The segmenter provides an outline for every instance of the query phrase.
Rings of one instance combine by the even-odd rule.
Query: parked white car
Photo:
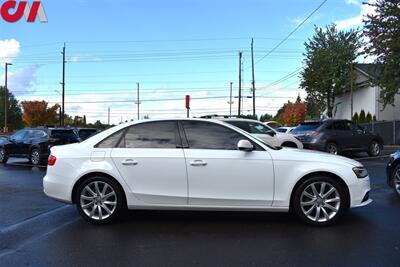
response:
[[[103,224],[114,220],[125,209],[177,209],[200,210],[241,210],[286,212],[291,210],[302,220],[313,225],[325,225],[334,223],[347,208],[360,207],[369,204],[370,181],[366,169],[357,161],[325,153],[287,148],[278,148],[272,147],[244,131],[220,121],[192,119],[180,120],[152,120],[132,122],[114,127],[96,135],[80,143],[51,148],[47,172],[43,182],[45,194],[55,199],[76,205],[83,218],[92,223]]]
[[[228,119],[221,119],[225,122],[235,126],[261,139],[265,142],[274,146],[279,146],[297,148],[303,149],[303,145],[296,137],[291,134],[278,132],[274,129],[269,126],[262,123],[258,121],[249,119],[244,119],[230,118]]]
[[[295,128],[297,127],[280,127],[275,130],[278,132],[283,133],[287,133],[287,134],[291,133],[291,131]]]

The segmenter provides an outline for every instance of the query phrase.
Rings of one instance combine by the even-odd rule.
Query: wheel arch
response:
[[[282,142],[281,146],[285,147],[289,147],[298,148],[298,146],[295,142],[288,140],[286,140]]]
[[[348,209],[350,207],[351,199],[350,193],[347,185],[345,181],[339,176],[333,173],[325,171],[316,171],[318,172],[314,172],[307,174],[297,181],[291,192],[290,198],[289,209],[290,210],[292,209],[294,198],[295,193],[298,187],[305,181],[314,177],[321,176],[327,176],[334,179],[342,186],[346,194],[345,204]]]
[[[74,185],[71,194],[71,201],[74,205],[75,203],[75,194],[76,194],[79,187],[82,183],[88,179],[96,176],[105,177],[110,179],[114,181],[123,193],[123,200],[126,206],[127,204],[127,200],[126,193],[123,187],[119,181],[115,178],[109,174],[102,172],[91,172],[84,175],[77,180]]]

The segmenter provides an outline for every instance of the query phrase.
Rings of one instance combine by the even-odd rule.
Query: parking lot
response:
[[[398,259],[400,255],[400,233],[398,226],[400,219],[400,200],[386,184],[385,166],[387,161],[387,155],[397,148],[386,148],[382,157],[366,158],[362,155],[354,156],[366,166],[370,174],[373,189],[370,197],[375,201],[367,207],[351,210],[337,225],[323,228],[312,227],[302,224],[291,214],[252,212],[129,211],[119,223],[105,226],[94,226],[87,223],[80,218],[74,207],[61,204],[46,197],[42,192],[42,180],[46,169],[32,167],[23,160],[11,160],[9,164],[0,166],[0,266],[89,266],[185,266],[189,265],[206,266],[270,266],[274,265],[295,266],[398,266]]]

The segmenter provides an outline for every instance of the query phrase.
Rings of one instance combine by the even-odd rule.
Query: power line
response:
[[[256,62],[255,64],[257,64],[263,60],[267,57],[283,44],[285,42],[289,39],[291,35],[295,33],[301,26],[317,12],[328,0],[325,0],[315,9],[302,21],[283,39],[272,49],[265,55]]]

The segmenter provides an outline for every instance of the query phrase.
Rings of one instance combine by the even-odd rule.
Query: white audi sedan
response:
[[[196,119],[175,119],[173,120],[155,120],[139,121],[116,126],[78,144],[53,147],[49,156],[47,173],[43,181],[45,193],[52,198],[75,205],[83,218],[92,223],[103,224],[113,221],[126,209],[175,209],[198,210],[241,210],[283,212],[292,211],[303,221],[315,225],[327,225],[336,222],[346,209],[363,206],[372,202],[369,198],[370,183],[367,171],[359,162],[327,153],[287,148],[274,147],[236,127],[220,121]]]

